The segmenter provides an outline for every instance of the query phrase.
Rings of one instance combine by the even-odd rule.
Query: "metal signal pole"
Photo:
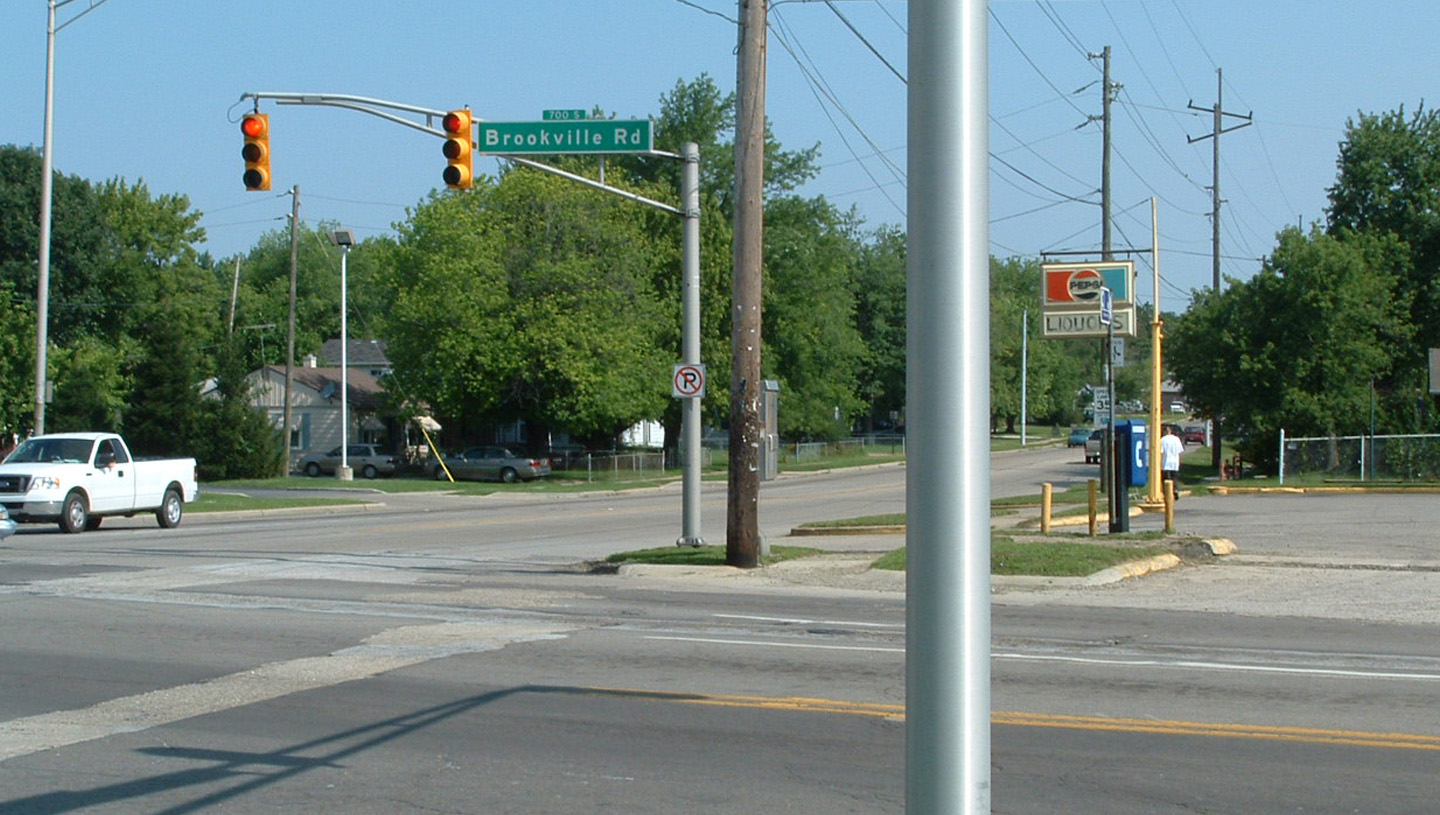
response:
[[[909,443],[907,490],[906,811],[912,815],[989,815],[991,794],[990,551],[988,125],[988,25],[986,0],[912,0],[908,7],[907,400]]]

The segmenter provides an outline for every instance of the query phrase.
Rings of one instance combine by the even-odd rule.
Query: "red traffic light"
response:
[[[267,134],[268,128],[268,116],[261,114],[248,114],[241,119],[241,129],[242,133],[246,138],[251,139],[261,138]]]
[[[472,118],[469,110],[458,110],[447,113],[442,120],[442,129],[450,135],[442,146],[442,152],[448,163],[441,176],[448,187],[454,189],[470,189],[473,184],[473,161],[471,137]]]
[[[245,140],[242,149],[242,157],[245,162],[245,169],[242,179],[247,190],[262,191],[271,189],[268,114],[252,113],[242,117],[240,128]]]

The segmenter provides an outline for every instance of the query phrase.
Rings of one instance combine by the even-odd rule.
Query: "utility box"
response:
[[[759,452],[760,464],[760,476],[762,481],[769,481],[777,478],[779,449],[778,432],[778,402],[780,386],[777,380],[762,380],[762,386],[760,412],[761,427],[760,431],[761,441],[761,448]]]
[[[1124,420],[1115,423],[1116,441],[1115,449],[1116,475],[1116,483],[1130,487],[1143,487],[1148,485],[1149,455],[1149,441],[1146,422],[1139,420]]]

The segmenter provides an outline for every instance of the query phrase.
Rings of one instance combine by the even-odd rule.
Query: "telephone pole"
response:
[[[758,512],[760,423],[759,406],[761,383],[764,140],[765,120],[767,0],[740,0],[739,48],[737,70],[737,115],[735,149],[735,207],[733,248],[732,361],[731,371],[727,537],[727,564],[743,568],[759,566]]]
[[[1100,58],[1102,62],[1102,167],[1101,201],[1102,213],[1102,260],[1113,260],[1112,243],[1112,207],[1111,184],[1112,130],[1112,104],[1116,93],[1122,86],[1111,81],[1111,47],[1107,45],[1100,54],[1089,54],[1091,59]]]
[[[1221,286],[1221,243],[1220,211],[1222,199],[1220,192],[1220,135],[1245,127],[1252,123],[1253,114],[1239,114],[1224,112],[1222,103],[1223,77],[1221,69],[1217,68],[1217,89],[1216,102],[1213,108],[1198,107],[1191,102],[1187,105],[1191,110],[1212,112],[1212,133],[1197,137],[1186,137],[1190,144],[1206,139],[1212,139],[1213,154],[1212,185],[1212,262],[1213,290],[1218,296]],[[1221,468],[1223,460],[1221,437],[1221,417],[1218,410],[1212,418],[1213,426],[1212,467],[1218,472]],[[1226,116],[1245,121],[1227,128],[1223,126]]]
[[[1213,139],[1212,180],[1212,239],[1213,289],[1218,294],[1221,284],[1220,259],[1220,211],[1222,199],[1220,192],[1220,135],[1251,125],[1254,112],[1247,114],[1237,114],[1224,111],[1222,106],[1223,78],[1221,69],[1217,68],[1217,89],[1216,102],[1213,108],[1198,107],[1191,101],[1188,105],[1189,109],[1212,113],[1212,133],[1196,137],[1186,137],[1189,144],[1208,139]],[[1224,117],[1243,119],[1242,123],[1224,128]]]

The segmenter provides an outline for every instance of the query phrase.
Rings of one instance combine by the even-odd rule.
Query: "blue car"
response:
[[[1090,429],[1078,427],[1073,427],[1068,438],[1067,447],[1083,446],[1091,433]]]

